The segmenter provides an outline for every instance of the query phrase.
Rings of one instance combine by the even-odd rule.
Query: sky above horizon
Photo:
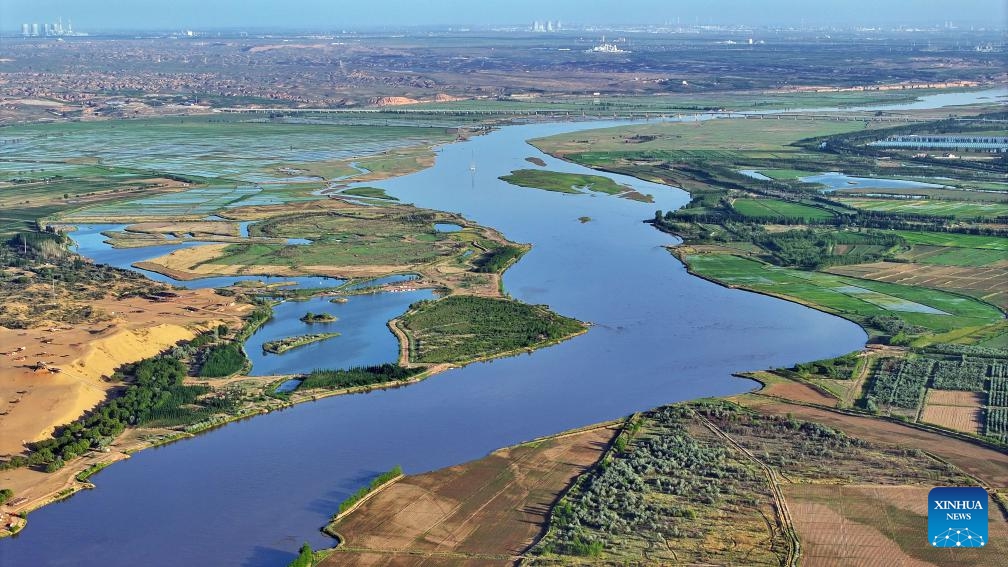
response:
[[[900,25],[914,26],[937,25],[949,20],[959,27],[980,26],[1004,28],[1008,13],[1008,1],[995,0],[651,0],[383,0],[379,3],[339,0],[0,0],[0,27],[6,30],[19,29],[24,22],[55,22],[58,17],[71,20],[78,31],[210,29],[301,29],[334,30],[364,27],[499,25],[530,25],[533,20],[560,20],[569,24],[671,24],[828,25],[847,26]]]

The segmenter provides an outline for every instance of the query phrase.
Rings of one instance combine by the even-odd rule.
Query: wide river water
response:
[[[587,172],[585,168],[550,158],[524,142],[529,138],[621,123],[597,122],[509,126],[467,142],[442,146],[434,168],[377,184],[406,203],[459,213],[535,248],[504,275],[506,291],[521,301],[549,304],[554,310],[595,324],[588,334],[534,353],[448,371],[413,386],[330,398],[231,424],[193,439],[142,452],[93,476],[97,488],[32,513],[25,532],[0,544],[0,565],[148,566],[205,565],[282,566],[289,561],[302,541],[321,548],[334,542],[318,531],[347,495],[397,463],[411,474],[476,459],[499,447],[677,401],[745,392],[755,385],[731,374],[834,356],[860,348],[867,336],[850,322],[791,303],[719,286],[691,276],[664,247],[676,240],[641,222],[659,210],[676,209],[689,200],[684,191],[617,175],[606,175],[656,198],[652,205],[603,195],[570,195],[510,186],[496,178],[514,169],[535,167],[524,158],[540,157],[552,171]],[[345,363],[339,350],[313,365],[335,367]],[[289,316],[300,316],[309,306],[301,305]]]

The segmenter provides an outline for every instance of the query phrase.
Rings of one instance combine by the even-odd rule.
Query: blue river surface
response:
[[[549,157],[524,142],[529,138],[626,123],[597,122],[508,126],[469,141],[440,147],[435,167],[411,175],[368,185],[381,187],[401,201],[462,214],[474,221],[500,230],[510,239],[535,245],[504,277],[505,289],[518,300],[548,305],[558,312],[594,323],[589,333],[535,353],[457,368],[411,386],[324,399],[228,425],[195,438],[139,453],[91,477],[97,487],[31,513],[24,532],[0,544],[0,565],[151,566],[201,565],[282,566],[292,559],[303,541],[317,548],[335,543],[318,531],[348,494],[398,463],[409,473],[420,473],[478,458],[499,447],[677,401],[745,392],[755,385],[731,374],[829,357],[862,348],[867,335],[853,323],[785,301],[723,287],[692,276],[664,247],[677,241],[642,222],[659,210],[676,209],[689,200],[684,191],[613,174],[603,174],[656,198],[652,205],[600,194],[570,195],[511,186],[496,177],[527,166],[526,157],[540,157],[552,171],[587,172],[585,168]],[[345,366],[387,355],[366,355],[367,345],[339,348],[342,335],[298,369]],[[347,305],[287,303],[277,325],[285,325],[308,310],[339,312],[364,298],[352,297]],[[376,304],[379,313],[366,326],[378,336],[391,338],[373,322],[398,313]],[[97,260],[106,261],[138,252],[105,252]],[[399,312],[415,299],[404,292]]]

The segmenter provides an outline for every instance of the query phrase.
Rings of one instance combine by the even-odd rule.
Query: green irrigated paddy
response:
[[[972,248],[1003,251],[1008,252],[1008,238],[992,236],[961,234],[938,232],[895,231],[910,244],[965,248]]]
[[[961,219],[978,218],[992,218],[1008,215],[1008,204],[955,201],[928,199],[913,200],[909,199],[853,198],[840,198],[839,201],[851,207],[863,210],[939,216],[950,216]]]
[[[211,116],[133,120],[53,123],[11,126],[0,132],[0,199],[0,232],[25,229],[40,218],[69,213],[71,221],[118,221],[136,218],[206,216],[227,207],[284,203],[312,199],[311,192],[324,186],[322,179],[363,173],[350,165],[350,160],[360,158],[372,168],[395,172],[415,165],[430,154],[426,147],[454,139],[445,128],[421,126],[351,126],[314,122],[286,122],[217,115]]]
[[[767,198],[758,199],[752,198],[741,198],[734,201],[731,205],[738,213],[748,217],[761,218],[791,217],[809,219],[825,219],[835,216],[832,212],[819,208],[779,199]]]
[[[788,297],[858,321],[874,316],[895,316],[912,325],[923,327],[935,332],[942,332],[958,328],[990,324],[1002,319],[1001,313],[994,307],[970,298],[935,290],[866,280],[817,272],[811,272],[777,267],[729,254],[688,255],[687,260],[692,272],[730,285]]]
[[[913,257],[914,263],[930,264],[946,266],[965,266],[980,267],[991,266],[997,263],[1008,261],[1008,251],[966,248],[949,248],[943,251],[939,248],[939,253]]]
[[[171,172],[183,175],[249,181],[287,181],[296,176],[277,169],[297,164],[348,159],[361,156],[376,155],[388,150],[449,141],[454,138],[443,128],[414,127],[352,126],[318,123],[272,121],[232,116],[213,116],[133,120],[66,123],[17,126],[4,129],[2,139],[8,142],[0,146],[0,158],[23,161],[36,160],[63,162],[85,158],[98,163],[153,172]]]

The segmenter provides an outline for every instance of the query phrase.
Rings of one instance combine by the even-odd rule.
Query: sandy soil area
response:
[[[223,322],[235,326],[249,306],[232,304],[231,299],[216,295],[210,290],[178,291],[178,297],[166,302],[155,302],[141,298],[107,299],[95,302],[98,307],[115,315],[113,320],[95,324],[71,327],[64,325],[24,330],[0,328],[0,401],[0,455],[13,455],[22,452],[24,442],[38,440],[50,435],[55,426],[72,421],[102,401],[115,385],[102,379],[111,375],[118,366],[156,354],[183,340],[191,339],[197,332]]]

